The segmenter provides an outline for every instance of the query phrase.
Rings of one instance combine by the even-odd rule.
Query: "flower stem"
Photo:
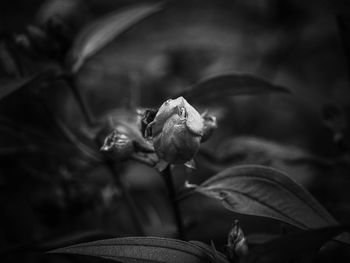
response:
[[[182,221],[182,217],[180,208],[176,198],[176,194],[170,166],[169,164],[166,169],[161,172],[161,174],[166,184],[168,190],[169,198],[172,204],[174,214],[178,232],[178,235],[180,239],[185,240],[184,226]]]
[[[103,161],[104,163],[110,171],[113,177],[115,184],[121,188],[124,197],[131,215],[133,221],[137,230],[141,235],[146,235],[143,227],[142,221],[139,215],[135,201],[129,192],[125,184],[119,177],[120,175],[115,168],[113,163],[111,163],[107,156],[103,153]],[[93,126],[95,123],[93,116],[82,95],[77,85],[73,76],[66,76],[66,80],[82,113],[84,117],[85,121],[88,126]],[[100,146],[98,140],[95,140],[97,148],[101,147]]]

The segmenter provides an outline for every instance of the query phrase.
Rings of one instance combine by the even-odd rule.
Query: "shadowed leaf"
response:
[[[187,242],[179,240],[165,238],[151,237],[128,237],[126,238],[119,238],[102,240],[75,245],[50,251],[50,253],[58,253],[84,255],[108,259],[120,262],[171,262],[175,263],[198,262],[215,262],[214,256],[204,249],[197,245]]]
[[[243,95],[268,94],[269,93],[289,93],[289,90],[283,87],[272,84],[265,80],[261,78],[252,75],[246,74],[223,74],[201,81],[189,89],[176,96],[182,96],[191,101],[192,102],[208,102],[212,103],[216,100],[223,99],[227,98],[228,96]]]
[[[119,10],[101,18],[86,27],[77,37],[72,47],[71,54],[72,72],[76,73],[87,59],[96,53],[120,34],[138,22],[160,10],[160,5],[141,4],[143,5],[134,6]]]
[[[341,226],[336,226],[334,227],[329,227],[312,230],[304,231],[296,233],[292,233],[284,236],[279,237],[268,242],[255,247],[251,250],[249,255],[244,262],[247,263],[252,263],[257,262],[262,263],[267,262],[271,263],[288,262],[291,260],[310,255],[310,254],[315,253],[320,249],[322,245],[345,230],[345,228]]]
[[[293,181],[286,175],[274,169],[268,167],[257,165],[241,165],[226,169],[208,180],[196,188],[196,191],[213,198],[221,200],[226,208],[234,212],[247,215],[260,216],[276,219],[292,225],[302,229],[311,229],[338,225],[338,223],[314,197],[310,193]],[[335,238],[339,241],[350,244],[349,235],[345,233],[340,237]]]

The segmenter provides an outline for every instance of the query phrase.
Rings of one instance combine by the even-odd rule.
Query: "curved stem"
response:
[[[172,176],[170,165],[166,167],[166,169],[161,172],[161,174],[166,184],[168,190],[169,198],[172,204],[174,214],[178,232],[178,235],[180,239],[185,240],[184,224],[183,226],[181,211],[178,202],[177,203],[176,193]]]

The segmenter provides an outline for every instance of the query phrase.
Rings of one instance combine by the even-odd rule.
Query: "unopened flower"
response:
[[[100,142],[103,142],[102,147],[99,149],[104,152],[108,156],[113,159],[120,160],[135,159],[148,164],[153,165],[159,161],[155,154],[153,145],[143,137],[141,131],[140,131],[138,115],[134,113],[120,111],[118,112],[113,112],[99,132],[96,139]]]
[[[131,156],[134,152],[135,151],[134,146],[132,141],[127,135],[120,132],[116,129],[106,137],[102,146],[100,150],[103,151],[109,151],[113,149],[118,158],[127,158]]]
[[[152,137],[155,151],[159,158],[167,163],[174,164],[180,164],[184,163],[192,167],[192,159],[198,150],[204,134],[204,118],[182,97],[172,100],[168,100],[162,104],[152,122],[148,124],[145,133],[146,137]]]
[[[243,231],[239,225],[239,221],[235,220],[234,224],[228,235],[228,243],[226,247],[226,252],[227,256],[231,262],[240,262],[244,259],[243,258],[247,256],[249,251],[248,248],[247,242],[245,237]]]

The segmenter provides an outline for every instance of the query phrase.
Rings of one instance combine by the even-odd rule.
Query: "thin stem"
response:
[[[119,177],[120,176],[116,169],[114,165],[104,153],[103,156],[103,160],[105,164],[110,171],[113,177],[115,184],[121,188],[124,197],[130,212],[132,218],[138,231],[141,235],[145,235],[144,229],[140,217],[138,213],[137,207],[133,198],[130,194],[125,184]],[[70,87],[78,105],[85,119],[87,125],[90,126],[94,125],[95,123],[94,119],[82,95],[75,82],[74,76],[65,76],[69,86]],[[98,140],[94,140],[98,149],[100,145]]]
[[[184,224],[183,226],[181,211],[178,202],[177,203],[176,193],[172,176],[170,165],[166,168],[166,169],[161,172],[161,174],[166,184],[168,190],[169,198],[172,204],[174,214],[177,227],[178,233],[180,239],[185,240]]]

